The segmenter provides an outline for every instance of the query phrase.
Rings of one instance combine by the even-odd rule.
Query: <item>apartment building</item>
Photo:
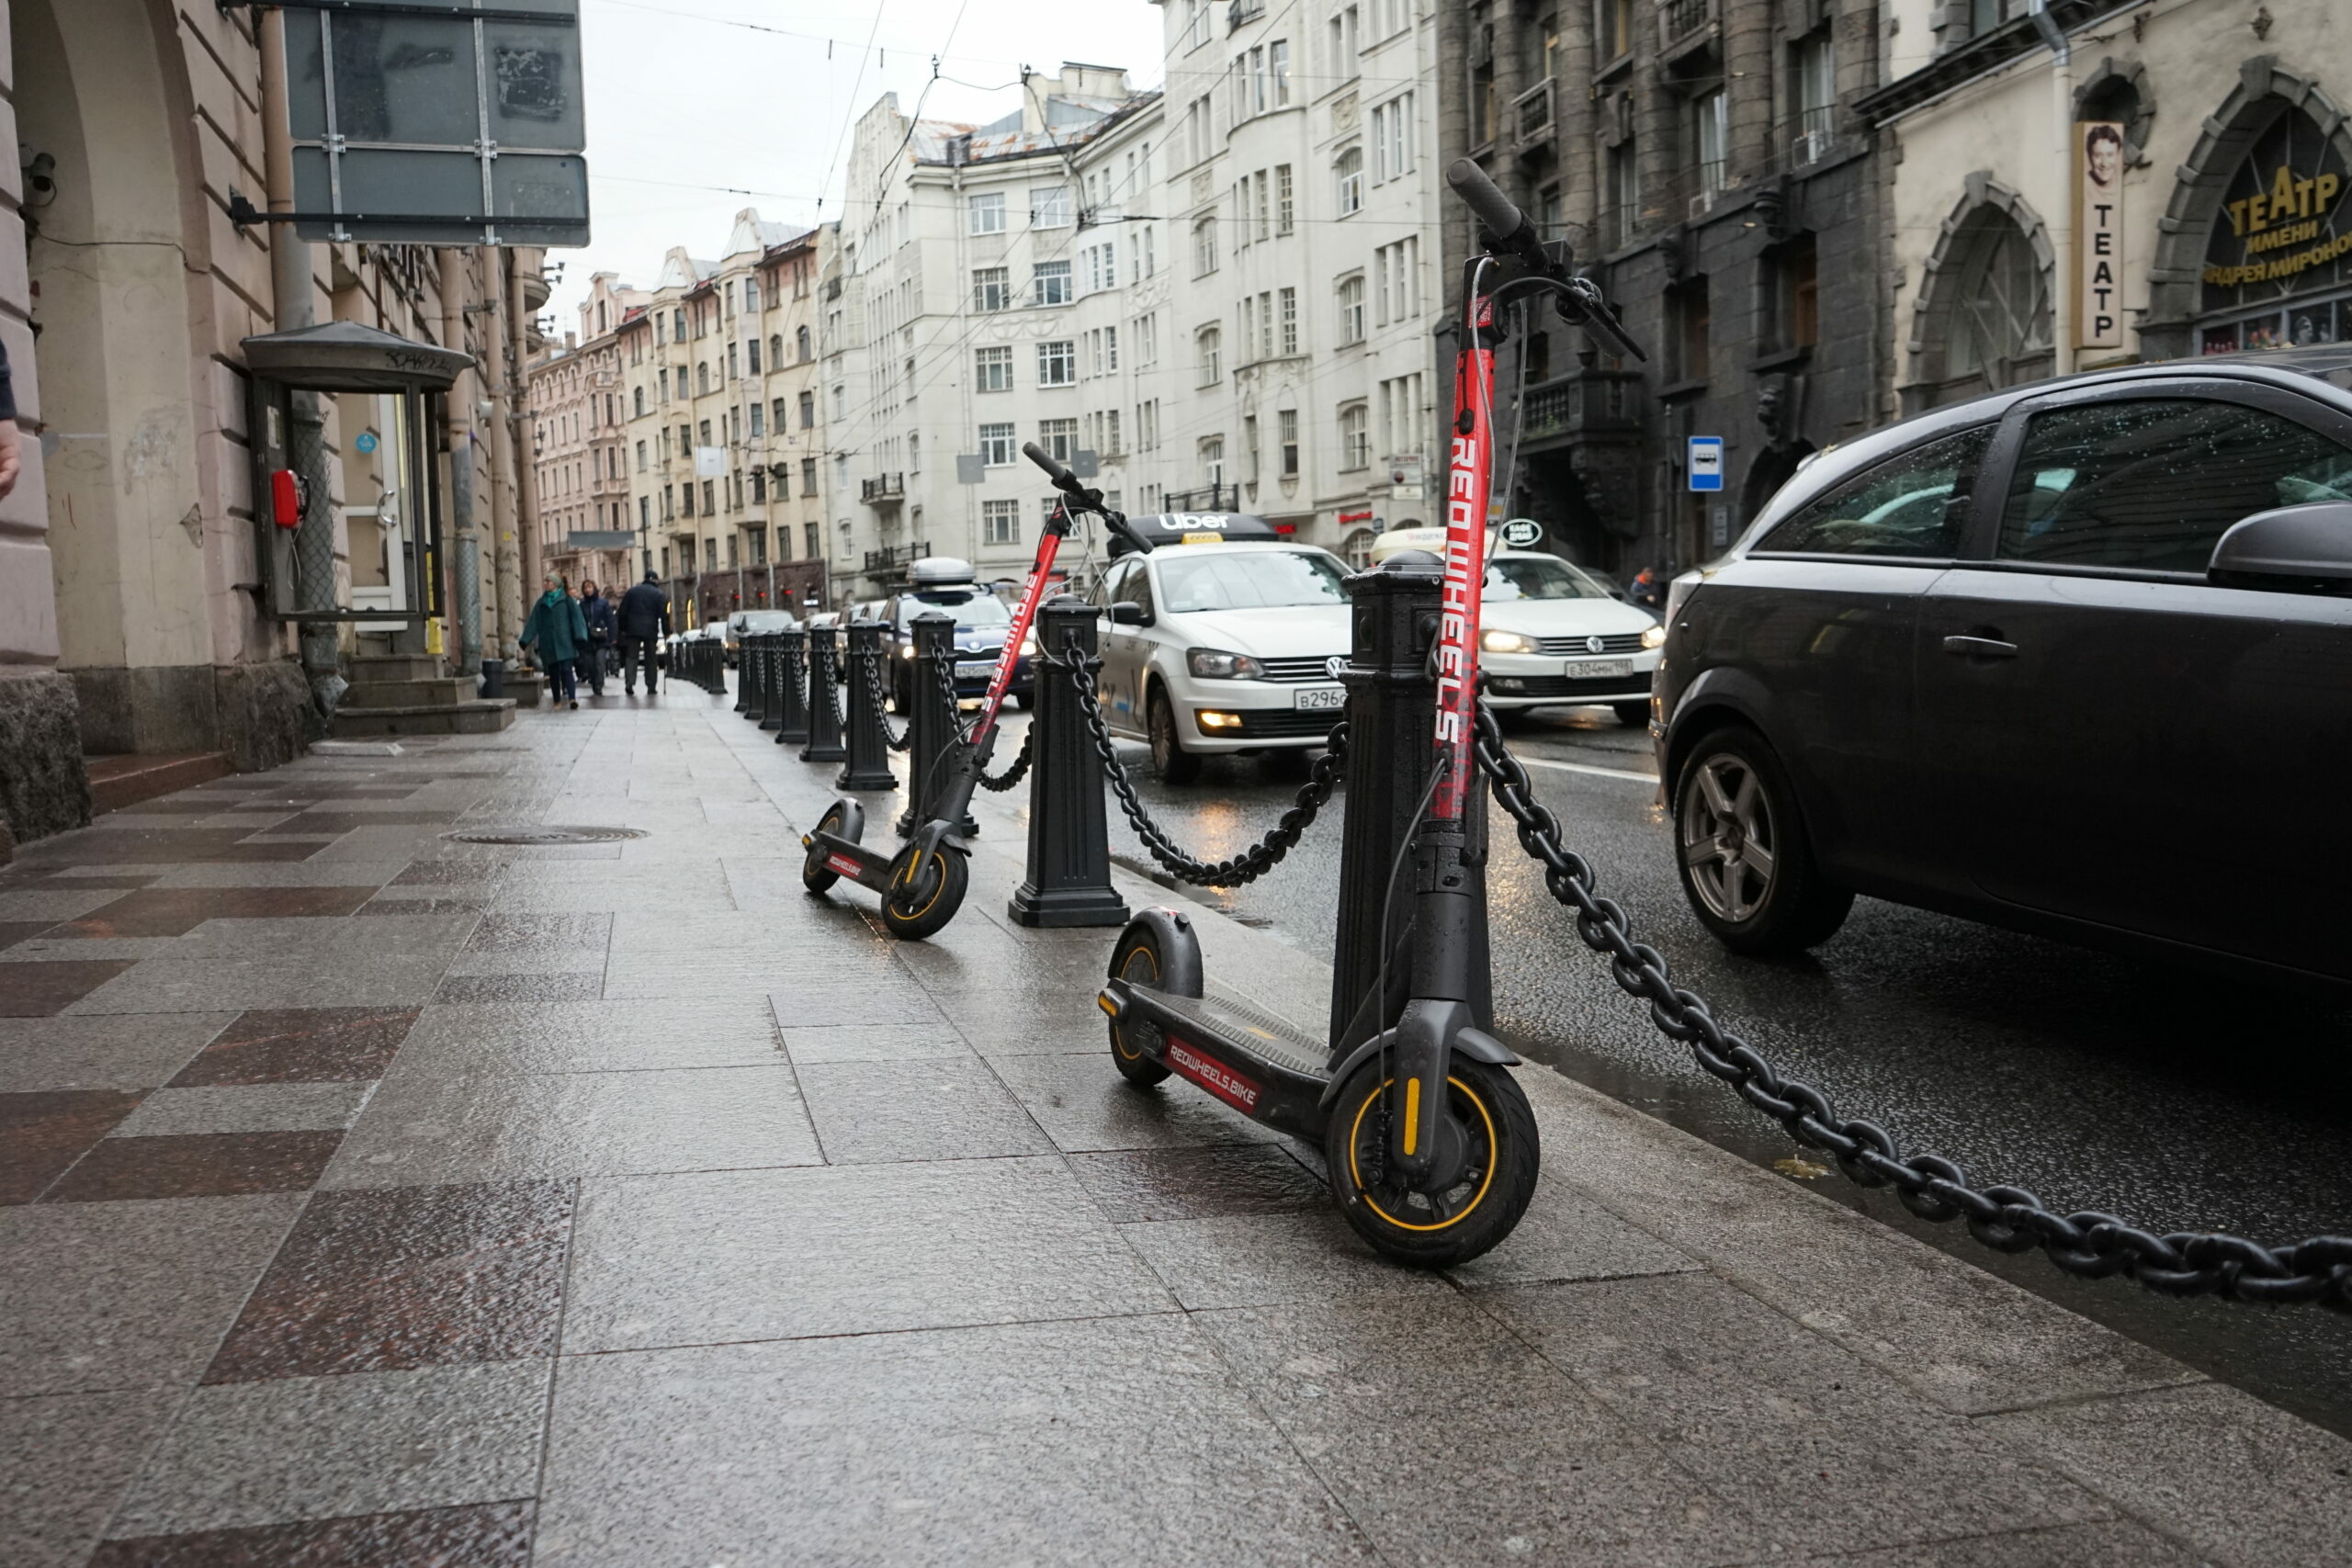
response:
[[[649,298],[608,272],[594,275],[589,296],[581,303],[579,331],[566,333],[561,347],[535,361],[529,368],[527,414],[545,570],[563,572],[571,582],[626,583],[639,575],[630,476],[626,468],[625,403],[619,328]]]
[[[1170,505],[1251,511],[1361,562],[1377,531],[1424,523],[1433,516],[1431,423],[1437,378],[1430,331],[1439,306],[1430,235],[1436,220],[1434,19],[1419,0],[1379,0],[1342,6],[1271,6],[1259,0],[1179,0],[1165,6],[1170,134],[1163,196],[1177,258],[1170,323],[1181,363],[1182,411],[1157,432],[1170,465]]]
[[[698,260],[681,247],[671,250],[641,318],[626,323],[617,351],[627,391],[622,457],[647,554],[671,588],[682,624],[718,619],[738,609],[820,607],[829,602],[821,548],[821,453],[822,423],[815,395],[814,295],[825,231],[796,231],[739,212],[721,259]]]
[[[1013,110],[986,126],[910,118],[888,95],[861,118],[854,132],[837,265],[824,276],[821,406],[829,429],[834,575],[845,598],[876,595],[921,554],[954,554],[975,560],[985,576],[1017,580],[1031,556],[1050,496],[1019,447],[1034,439],[1127,501],[1141,434],[1134,422],[1151,382],[1164,263],[1151,201],[1159,153],[1159,96],[1131,91],[1119,69],[1069,63],[1055,76],[1028,76]]]

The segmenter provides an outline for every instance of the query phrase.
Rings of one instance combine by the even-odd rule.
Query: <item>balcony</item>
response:
[[[1718,0],[1659,0],[1659,52],[1661,64],[1669,64],[1688,52],[1713,41],[1719,34]]]
[[[896,505],[904,499],[903,473],[888,473],[861,480],[861,499],[865,503],[876,506]]]
[[[1234,513],[1241,510],[1238,484],[1214,483],[1190,491],[1168,492],[1164,498],[1164,509],[1170,513]]]
[[[1227,10],[1227,28],[1230,32],[1259,19],[1265,15],[1266,7],[1265,0],[1229,0]]]
[[[1529,389],[1521,439],[1530,442],[1621,436],[1637,433],[1640,426],[1638,409],[1642,376],[1639,372],[1588,368]]]
[[[910,545],[865,550],[862,572],[879,581],[896,575],[900,568],[933,553],[927,541],[918,541]]]
[[[1556,132],[1555,109],[1555,81],[1547,79],[1513,99],[1511,119],[1518,152],[1522,157],[1530,156],[1552,144]]]

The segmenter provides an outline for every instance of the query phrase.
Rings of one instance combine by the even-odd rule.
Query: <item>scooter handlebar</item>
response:
[[[1447,182],[1470,209],[1497,248],[1511,254],[1538,274],[1550,274],[1554,261],[1544,253],[1536,226],[1511,202],[1476,163],[1464,158],[1456,160],[1447,170]]]
[[[1057,488],[1074,495],[1081,493],[1083,488],[1074,475],[1035,441],[1023,444],[1022,450],[1024,456],[1043,470]]]
[[[1100,492],[1090,489],[1035,442],[1023,443],[1023,453],[1046,474],[1052,483],[1067,496],[1066,505],[1071,510],[1087,512],[1102,518],[1107,528],[1125,539],[1138,553],[1150,553],[1151,543],[1132,528],[1125,515],[1103,505]]]

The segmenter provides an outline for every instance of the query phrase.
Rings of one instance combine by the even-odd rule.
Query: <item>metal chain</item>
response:
[[[836,735],[845,739],[847,732],[847,722],[842,707],[840,683],[838,678],[829,678],[820,682],[831,716]],[[824,673],[830,677],[837,677],[840,653],[837,648],[833,657],[823,661]]]
[[[879,718],[886,745],[890,750],[905,751],[911,743],[911,724],[894,735],[891,730],[885,700],[881,671],[881,660],[869,660],[866,669],[866,682],[871,705]]]
[[[945,715],[950,718],[951,731],[956,744],[969,744],[971,733],[961,718],[961,699],[956,688],[955,650],[950,649],[947,657],[933,660],[934,681],[944,699]]]
[[[992,778],[983,771],[977,778],[980,786],[990,791],[1001,793],[1014,788],[1028,772],[1032,762],[1032,752],[1035,731],[1034,726],[1024,733],[1018,754],[1004,773]]]
[[[2126,1275],[2151,1290],[2180,1297],[2205,1294],[2271,1303],[2312,1303],[2352,1312],[2352,1237],[2321,1236],[2276,1249],[2236,1236],[2194,1233],[2150,1234],[2102,1212],[2055,1213],[2025,1190],[2003,1184],[1973,1189],[1958,1165],[1935,1154],[1901,1155],[1891,1134],[1867,1120],[1839,1118],[1821,1090],[1779,1074],[1743,1039],[1721,1027],[1702,998],[1671,983],[1662,955],[1631,938],[1629,918],[1622,906],[1595,893],[1589,863],[1564,847],[1559,821],[1532,793],[1526,769],[1507,750],[1498,717],[1482,699],[1478,705],[1476,758],[1498,803],[1515,820],[1521,846],[1544,867],[1545,885],[1558,901],[1573,909],[1579,939],[1608,960],[1620,988],[1648,1004],[1651,1021],[1661,1033],[1688,1046],[1699,1066],[1781,1124],[1799,1145],[1830,1153],[1847,1178],[1863,1187],[1893,1186],[1907,1210],[1935,1224],[1964,1217],[1974,1239],[1999,1251],[2016,1253],[2041,1247],[2058,1268],[2080,1278]]]
[[[1124,813],[1151,856],[1177,880],[1198,886],[1220,887],[1238,886],[1258,879],[1281,862],[1325,805],[1345,771],[1348,725],[1343,717],[1327,736],[1325,754],[1315,761],[1308,782],[1298,789],[1295,802],[1257,845],[1220,862],[1205,863],[1184,853],[1149,817],[1114,749],[1096,695],[1094,676],[1102,661],[1069,648],[1063,661],[1081,696],[1080,709]]]

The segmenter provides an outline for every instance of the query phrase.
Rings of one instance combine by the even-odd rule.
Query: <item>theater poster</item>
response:
[[[2120,350],[2123,347],[2121,272],[2124,147],[2122,124],[2107,120],[2077,123],[2075,237],[2078,270],[2075,344],[2079,350]]]

